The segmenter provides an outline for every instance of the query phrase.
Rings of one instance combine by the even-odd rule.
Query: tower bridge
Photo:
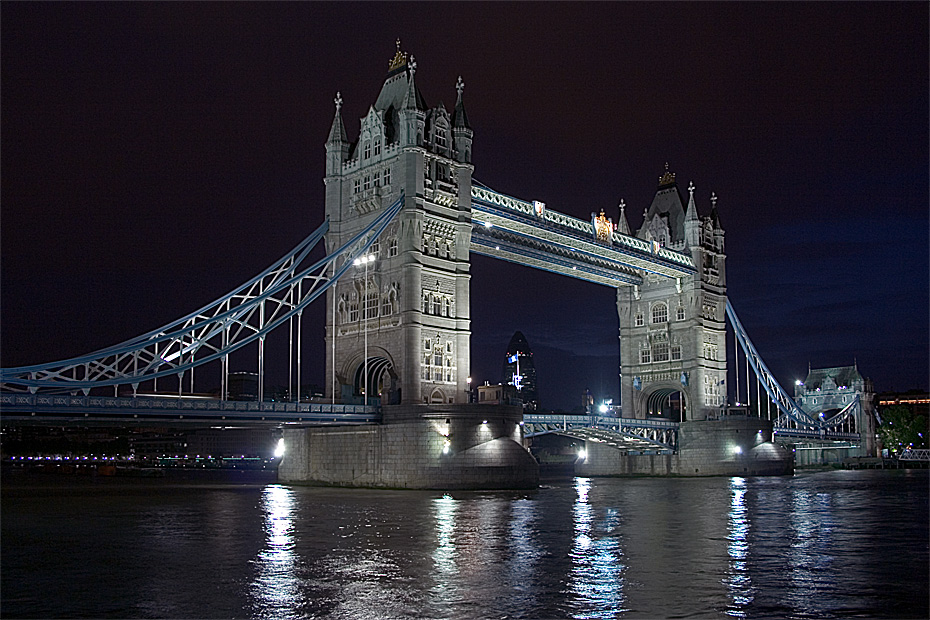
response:
[[[177,385],[177,407],[184,407],[183,388],[202,372],[215,372],[221,387],[217,405],[200,407],[200,416],[235,417],[250,412],[227,406],[229,354],[247,346],[257,351],[259,401],[251,413],[267,411],[301,424],[330,423],[328,419],[374,423],[395,429],[368,437],[367,460],[398,456],[384,444],[402,425],[412,435],[431,429],[410,453],[430,472],[413,485],[437,484],[477,458],[500,457],[499,466],[529,471],[525,451],[513,451],[523,438],[520,410],[480,408],[467,402],[470,355],[470,254],[480,254],[615,288],[620,340],[620,385],[624,422],[573,422],[574,432],[594,442],[647,446],[662,453],[679,451],[678,424],[719,419],[727,403],[727,318],[747,361],[746,396],[750,398],[749,365],[757,377],[756,400],[774,404],[784,429],[823,435],[842,424],[850,436],[873,428],[855,402],[828,419],[808,414],[779,386],[748,339],[727,298],[725,239],[714,194],[709,213],[701,216],[693,183],[684,196],[667,164],[639,230],[631,230],[621,201],[616,223],[601,210],[586,221],[561,213],[541,202],[509,196],[473,180],[472,147],[474,135],[465,110],[463,80],[458,78],[454,109],[428,106],[416,83],[417,63],[398,48],[375,101],[361,118],[358,136],[350,141],[342,116],[343,99],[337,92],[334,117],[325,147],[325,222],[271,267],[216,301],[172,323],[115,346],[69,360],[0,371],[4,414],[56,416],[73,407],[88,415],[106,415],[109,407],[138,418],[169,406],[142,403],[137,390],[158,391],[159,385]],[[289,330],[289,393],[301,382],[302,311],[313,302],[326,304],[326,412],[305,403],[271,404],[263,402],[265,339],[272,330]],[[337,434],[310,435],[298,440],[323,451],[362,449]],[[92,390],[113,388],[113,400],[88,401]],[[398,484],[370,472],[355,484]],[[547,431],[544,421],[533,419],[530,434]],[[309,257],[324,242],[327,256],[315,261]],[[119,386],[132,390],[132,396],[120,399]],[[449,456],[437,465],[436,451]],[[362,406],[349,413],[338,406]],[[311,477],[307,469],[293,475]]]

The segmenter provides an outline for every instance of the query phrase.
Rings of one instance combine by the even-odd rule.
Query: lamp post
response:
[[[364,351],[363,372],[364,376],[363,381],[364,405],[367,406],[368,402],[368,338],[367,334],[368,320],[367,312],[369,299],[368,282],[368,263],[372,262],[376,257],[372,254],[367,254],[363,256],[355,259],[354,264],[357,266],[363,263],[365,268],[364,275],[364,282],[362,299],[364,328]]]
[[[467,386],[465,391],[467,395],[467,403],[471,404],[472,400],[472,394],[471,389],[472,377],[468,376],[466,380]]]

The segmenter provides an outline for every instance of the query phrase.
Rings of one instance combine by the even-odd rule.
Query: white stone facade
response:
[[[428,108],[415,83],[416,63],[398,50],[377,100],[360,120],[359,138],[353,143],[348,140],[341,116],[342,99],[337,96],[337,111],[327,144],[326,211],[330,226],[326,239],[329,250],[340,246],[366,227],[384,209],[404,194],[403,210],[370,249],[374,259],[367,264],[367,283],[363,267],[352,268],[327,294],[327,337],[326,394],[339,400],[361,402],[364,398],[365,339],[367,335],[369,403],[465,403],[470,360],[469,269],[471,222],[472,133],[463,108],[461,79],[457,85],[458,99],[451,114],[442,107]]]
[[[672,394],[680,393],[683,420],[701,420],[726,405],[726,286],[724,232],[720,226],[715,203],[710,216],[698,217],[692,185],[687,208],[683,205],[673,174],[666,172],[660,179],[659,189],[636,236],[679,251],[690,253],[699,272],[692,276],[672,279],[645,273],[643,285],[617,289],[621,360],[621,403],[623,416],[642,419],[655,414]]]

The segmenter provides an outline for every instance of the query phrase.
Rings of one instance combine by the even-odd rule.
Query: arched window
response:
[[[668,318],[668,314],[667,307],[664,303],[657,303],[652,309],[652,323],[663,323],[667,322]]]
[[[641,313],[636,313],[634,320],[634,324],[636,327],[640,327],[644,325],[644,318],[642,313],[640,312]]]
[[[685,320],[685,310],[683,306],[679,305],[677,309],[676,315],[676,319],[679,321]]]
[[[370,143],[366,141],[364,145],[364,159],[366,159],[370,158],[371,154],[371,145]]]
[[[380,155],[381,149],[381,143],[380,139],[376,139],[374,143],[374,154],[375,156]]]

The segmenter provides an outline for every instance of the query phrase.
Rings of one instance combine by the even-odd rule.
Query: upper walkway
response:
[[[472,187],[472,252],[612,287],[642,284],[642,271],[669,277],[679,277],[695,273],[692,256],[635,237],[615,232],[606,219],[585,221],[549,209],[539,202],[532,203],[508,196],[476,183]]]

